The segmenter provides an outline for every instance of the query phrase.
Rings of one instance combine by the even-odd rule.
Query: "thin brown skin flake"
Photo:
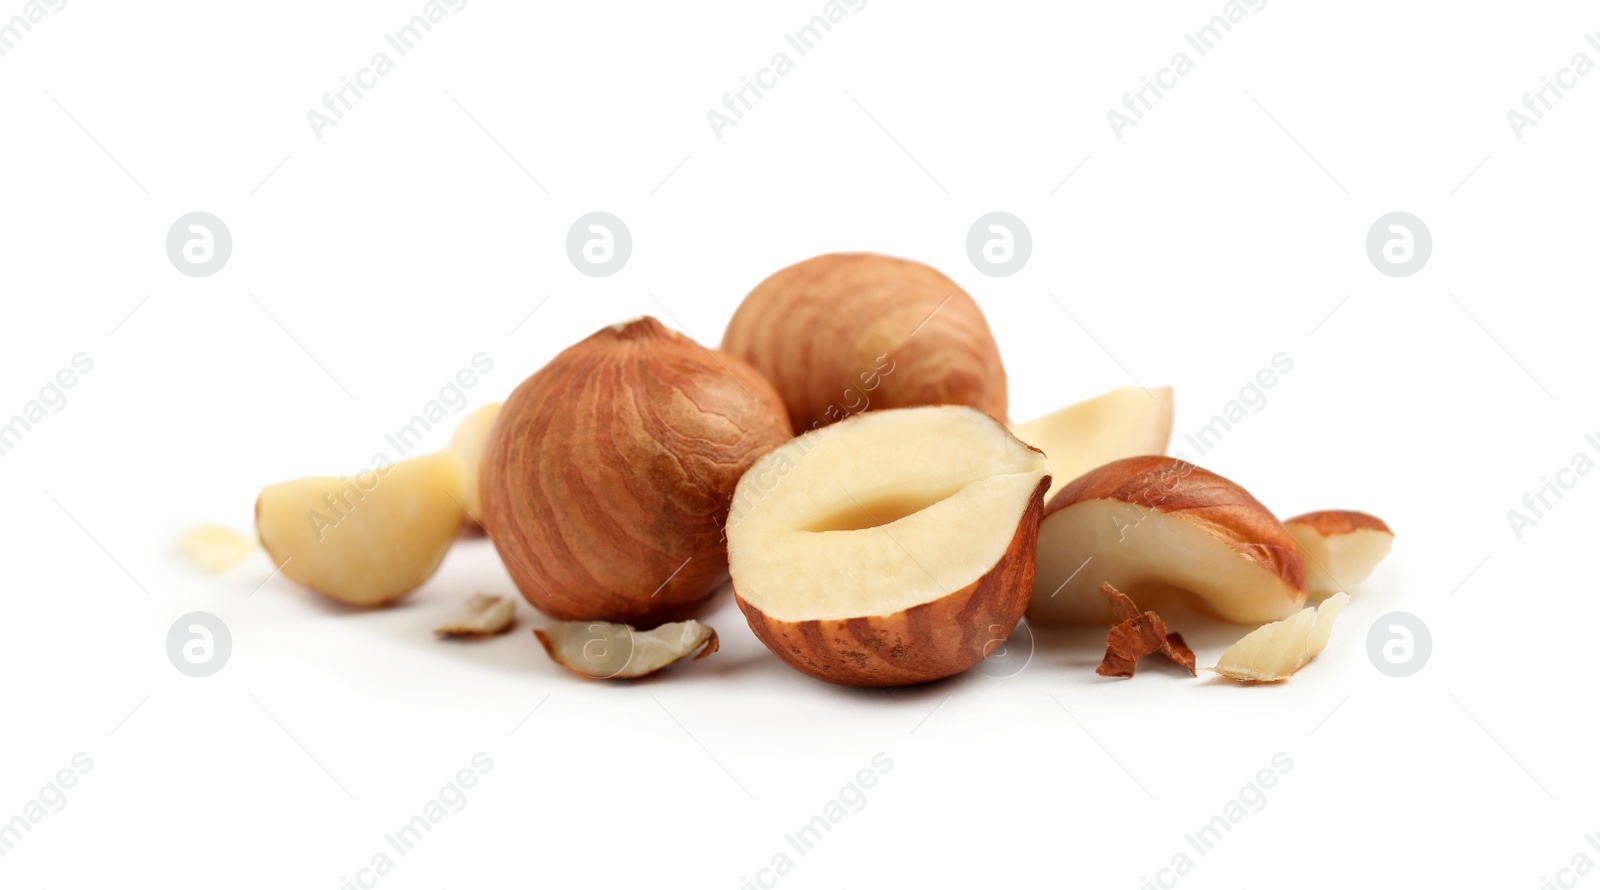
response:
[[[1140,613],[1131,599],[1107,582],[1101,585],[1100,592],[1108,601],[1121,620],[1109,631],[1106,654],[1096,673],[1103,676],[1128,678],[1133,676],[1138,661],[1146,655],[1159,651],[1184,668],[1193,676],[1197,675],[1195,653],[1187,647],[1179,633],[1169,632],[1163,620],[1153,612]]]

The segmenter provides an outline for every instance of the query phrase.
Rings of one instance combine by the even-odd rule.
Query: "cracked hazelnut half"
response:
[[[1390,553],[1395,534],[1383,520],[1369,514],[1344,510],[1329,510],[1308,513],[1285,520],[1283,524],[1299,544],[1305,556],[1308,592],[1315,598],[1350,589],[1366,580],[1375,568]]]
[[[966,407],[921,407],[872,412],[802,435],[754,463],[736,489],[728,533],[730,567],[737,601],[757,636],[781,659],[804,674],[833,683],[862,686],[910,685],[950,676],[982,662],[992,641],[1005,638],[1023,615],[1032,581],[1037,524],[1049,478],[1046,459],[987,415]]]
[[[1073,480],[1048,503],[1040,526],[1039,559],[1029,616],[1032,621],[1106,625],[1116,619],[1098,589],[1107,582],[1149,608],[1177,600],[1188,599],[1227,621],[1253,625],[1286,617],[1302,606],[1306,597],[1305,572],[1299,546],[1268,509],[1236,483],[1175,457],[1147,456],[1114,461]]]

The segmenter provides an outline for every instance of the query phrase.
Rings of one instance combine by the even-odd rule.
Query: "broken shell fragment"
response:
[[[698,651],[693,660],[700,660],[719,649],[718,637],[713,629],[694,620],[664,624],[652,630],[640,631],[627,624],[598,621],[555,622],[534,632],[553,661],[582,676],[597,679],[630,679],[652,674]]]
[[[506,632],[514,624],[514,605],[512,600],[505,597],[475,592],[463,605],[460,612],[453,621],[435,629],[435,633],[443,637],[477,637],[494,635]]]
[[[1308,595],[1317,598],[1348,589],[1366,580],[1375,568],[1389,553],[1393,545],[1395,534],[1383,520],[1366,513],[1344,510],[1328,510],[1304,514],[1283,521],[1283,525],[1298,543],[1305,558]]]
[[[1349,599],[1348,594],[1340,592],[1330,597],[1318,607],[1305,609],[1286,619],[1265,625],[1250,633],[1227,649],[1214,667],[1208,669],[1232,679],[1248,682],[1269,682],[1282,680],[1294,674],[1325,648],[1335,621]]]

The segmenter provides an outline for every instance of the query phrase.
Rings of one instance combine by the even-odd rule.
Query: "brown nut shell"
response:
[[[759,457],[793,435],[779,395],[757,370],[738,358],[714,352],[646,317],[606,328],[566,350],[524,382],[506,400],[490,434],[480,481],[485,527],[524,598],[547,615],[564,620],[599,619],[647,628],[699,614],[729,574],[723,532],[733,491],[742,474]]]
[[[922,263],[874,254],[826,254],[789,266],[761,282],[742,302],[725,332],[721,348],[750,361],[773,382],[788,409],[792,426],[799,433],[869,410],[928,405],[966,405],[1005,421],[1008,409],[1007,382],[998,347],[977,303],[949,277]]]
[[[994,567],[974,582],[939,599],[886,615],[838,620],[783,621],[769,617],[736,594],[736,600],[758,638],[783,661],[804,674],[831,683],[853,686],[897,686],[923,683],[955,675],[978,664],[1014,629],[1027,607],[1033,582],[1038,526],[1051,477],[1045,476],[1034,491],[1009,547]]]

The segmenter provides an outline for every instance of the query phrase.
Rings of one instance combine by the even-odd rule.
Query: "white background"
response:
[[[1591,741],[1594,585],[1587,571],[1600,479],[1585,478],[1519,540],[1505,515],[1600,432],[1593,406],[1598,74],[1588,76],[1518,141],[1505,114],[1582,50],[1600,22],[1584,4],[1269,4],[1252,12],[1120,141],[1105,118],[1224,4],[871,3],[852,12],[720,141],[705,117],[823,3],[517,4],[476,0],[449,15],[320,141],[304,117],[423,3],[73,3],[51,12],[0,60],[1,416],[10,417],[80,351],[94,360],[67,403],[0,459],[5,645],[0,648],[0,819],[11,819],[79,751],[94,767],[0,862],[5,887],[100,886],[141,875],[167,886],[341,887],[479,751],[494,768],[379,886],[743,886],[785,851],[788,887],[1027,885],[1142,887],[1180,851],[1196,860],[1180,887],[1407,885],[1542,886],[1600,831]],[[462,646],[429,633],[472,590],[513,591],[486,541],[458,545],[430,583],[395,609],[366,613],[335,607],[277,577],[263,554],[218,580],[183,563],[174,541],[200,521],[249,528],[254,492],[269,480],[357,469],[478,351],[494,360],[471,404],[498,399],[563,347],[612,321],[648,312],[712,345],[739,299],[769,272],[809,255],[847,248],[910,256],[943,268],[977,297],[1002,345],[1019,420],[1134,381],[1178,387],[1176,450],[1280,351],[1294,368],[1201,463],[1244,484],[1280,513],[1348,506],[1382,515],[1399,533],[1393,557],[1356,594],[1322,657],[1285,685],[1244,688],[1147,664],[1132,681],[1098,679],[1095,633],[1039,634],[1026,670],[885,693],[832,688],[794,673],[761,648],[729,599],[706,619],[722,633],[721,653],[633,685],[580,682],[549,662],[528,631],[540,618],[523,605],[512,635]],[[613,278],[579,275],[563,247],[572,220],[593,209],[616,213],[632,229],[634,255]],[[168,626],[191,610],[216,613],[233,631],[232,660],[213,678],[190,679],[166,660]],[[1432,260],[1411,278],[1381,276],[1365,256],[1366,229],[1394,209],[1419,215],[1434,235]],[[163,251],[167,228],[194,209],[216,214],[232,229],[232,259],[212,278],[179,275]],[[1033,257],[1014,277],[980,275],[963,246],[971,222],[992,209],[1016,214],[1032,229]],[[1393,609],[1415,614],[1432,629],[1432,659],[1413,678],[1388,678],[1367,659],[1367,629]],[[784,843],[880,751],[894,767],[807,857]],[[1281,751],[1294,767],[1208,856],[1184,843]],[[1202,665],[1245,630],[1191,624]]]

